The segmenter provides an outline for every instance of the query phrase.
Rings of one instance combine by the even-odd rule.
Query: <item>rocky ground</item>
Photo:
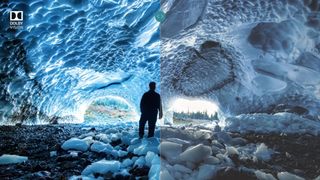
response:
[[[14,154],[29,157],[28,161],[19,164],[7,165],[0,165],[0,179],[67,179],[74,175],[80,175],[83,169],[89,165],[103,158],[110,160],[113,159],[121,161],[126,158],[131,158],[138,155],[129,152],[125,157],[121,157],[116,158],[110,155],[90,151],[82,152],[77,152],[78,156],[72,156],[69,152],[62,149],[61,146],[63,142],[73,137],[77,137],[92,132],[96,134],[104,130],[94,127],[88,127],[84,128],[78,125],[39,125],[37,126],[0,126],[0,154]],[[255,175],[243,170],[245,168],[261,170],[266,173],[269,173],[276,177],[278,172],[282,172],[286,171],[308,179],[314,179],[320,175],[320,137],[309,135],[263,134],[249,134],[243,135],[235,133],[229,133],[232,138],[240,137],[246,140],[242,143],[248,144],[252,143],[257,144],[263,143],[274,152],[270,161],[264,161],[239,158],[239,155],[235,154],[229,155],[234,165],[229,167],[219,169],[214,179],[258,179]],[[106,179],[134,179],[137,177],[141,179],[147,179],[149,168],[145,166],[143,167],[132,167],[129,172],[131,175],[125,176],[118,175],[113,178],[111,173],[102,175],[96,174]],[[183,129],[179,132],[177,128],[168,128],[162,132],[161,138],[166,139],[171,137],[182,138],[187,136],[182,133],[197,135],[197,130],[193,128],[194,133],[189,130]],[[193,136],[201,141],[193,143],[209,145],[213,141],[215,136],[204,133],[199,137]],[[121,146],[124,150],[128,147],[119,141],[109,143],[113,146]],[[57,154],[52,154],[53,151]]]
[[[303,135],[272,134],[248,134],[246,135],[234,134],[234,136],[241,136],[246,139],[247,139],[249,143],[264,143],[270,148],[277,152],[273,154],[271,160],[267,162],[263,162],[261,161],[257,163],[249,162],[245,162],[239,161],[238,163],[248,167],[263,169],[267,172],[272,173],[276,178],[276,172],[287,171],[308,179],[313,179],[317,178],[320,174],[320,137],[315,136],[307,134]]]
[[[14,154],[29,157],[28,161],[19,164],[7,165],[0,165],[0,179],[67,179],[74,175],[80,175],[83,169],[92,163],[102,159],[117,159],[110,155],[110,156],[100,153],[95,153],[90,151],[82,152],[77,152],[78,156],[73,156],[68,152],[63,150],[61,146],[63,142],[73,137],[77,137],[83,134],[92,132],[99,133],[100,130],[93,127],[84,128],[78,125],[38,125],[36,126],[0,126],[0,154]],[[145,167],[140,168],[136,167],[130,170],[131,176],[120,176],[112,177],[112,174],[105,174],[103,179],[131,179],[137,177],[144,179],[147,179],[149,168]],[[114,146],[119,145],[121,141],[109,143]],[[134,154],[130,153],[122,159],[135,156]],[[50,155],[50,152],[56,152],[56,155]]]

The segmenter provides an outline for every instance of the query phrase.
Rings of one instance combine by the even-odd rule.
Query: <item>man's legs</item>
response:
[[[156,115],[155,117],[149,118],[148,123],[148,137],[153,137],[154,135],[155,128],[157,117]]]
[[[143,138],[145,126],[147,119],[145,116],[141,115],[141,117],[139,123],[139,138]]]

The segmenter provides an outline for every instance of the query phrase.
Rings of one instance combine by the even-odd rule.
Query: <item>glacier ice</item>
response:
[[[315,14],[317,6],[302,0],[292,1],[261,1],[249,2],[216,0],[218,1],[206,1],[204,9],[200,8],[204,1],[200,1],[192,7],[194,1],[183,2],[166,0],[160,5],[170,14],[176,9],[182,8],[184,13],[174,12],[172,17],[181,17],[183,22],[185,16],[191,15],[193,10],[192,26],[188,26],[192,22],[185,22],[185,26],[168,26],[173,20],[168,16],[166,21],[161,25],[161,32],[165,32],[161,39],[162,44],[161,51],[161,79],[162,93],[165,109],[171,109],[170,104],[178,97],[183,98],[204,99],[217,104],[222,115],[227,117],[247,113],[272,113],[275,107],[280,104],[289,107],[298,107],[308,110],[302,115],[310,119],[317,120],[320,107],[320,88],[319,84],[320,74],[319,68],[320,63],[319,36],[319,16]],[[171,114],[167,112],[166,122],[171,122]],[[173,36],[168,36],[170,31]]]
[[[90,104],[96,100],[108,96],[121,97],[127,101],[132,107],[137,112],[140,95],[146,90],[149,80],[160,82],[159,33],[158,23],[152,15],[159,9],[160,5],[159,1],[106,1],[96,0],[84,1],[80,0],[64,1],[41,1],[11,1],[1,6],[1,26],[0,49],[1,67],[0,102],[1,106],[0,119],[0,124],[10,124],[18,122],[41,124],[51,121],[80,123],[84,121],[83,116]],[[9,13],[11,9],[24,10],[24,20],[22,29],[13,30],[9,28]]]

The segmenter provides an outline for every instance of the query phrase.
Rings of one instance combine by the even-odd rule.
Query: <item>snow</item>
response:
[[[262,133],[286,133],[290,134],[299,133],[303,134],[308,133],[315,135],[320,135],[320,122],[307,119],[297,115],[289,113],[278,113],[273,115],[269,114],[245,114],[233,117],[226,118],[226,123],[225,130],[227,131],[245,133],[251,132]]]
[[[63,143],[62,148],[62,149],[67,150],[72,150],[87,151],[89,147],[88,139],[85,140],[85,139],[72,138],[68,140]]]
[[[15,164],[24,162],[28,160],[28,157],[24,156],[14,155],[8,154],[4,154],[0,156],[0,165],[9,164]]]
[[[304,180],[304,178],[298,176],[290,173],[288,172],[279,172],[277,175],[278,179],[281,180]]]
[[[84,175],[91,175],[95,173],[105,174],[109,172],[110,172],[114,173],[119,171],[121,163],[119,161],[111,160],[112,161],[106,160],[100,160],[100,161],[92,163],[92,164],[87,166],[82,172],[81,174]]]

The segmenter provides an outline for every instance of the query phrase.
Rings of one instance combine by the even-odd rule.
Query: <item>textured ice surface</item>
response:
[[[161,6],[167,13],[168,17],[161,25],[161,44],[161,80],[163,100],[166,105],[165,109],[170,108],[171,104],[176,97],[196,99],[200,98],[214,102],[219,106],[221,113],[227,116],[246,113],[263,112],[268,112],[280,103],[286,106],[297,106],[309,110],[304,114],[313,119],[318,119],[320,104],[320,56],[319,5],[318,1],[289,0],[279,1],[275,0],[269,1],[243,1],[239,0],[231,1],[218,0],[212,1],[178,1],[167,0],[162,2]],[[172,25],[173,19],[180,19],[176,26]],[[170,112],[168,112],[166,121],[171,121]]]
[[[244,133],[252,132],[267,133],[287,133],[291,134],[298,133],[304,134],[305,133],[309,133],[315,135],[320,135],[320,122],[307,119],[301,117],[297,115],[288,113],[279,113],[274,115],[264,114],[259,114],[247,115],[245,114],[233,117],[227,118],[226,121],[226,125],[225,130],[230,131]]]
[[[9,1],[0,5],[1,22],[0,53],[1,64],[0,103],[1,107],[0,112],[1,123],[8,123],[8,117],[17,122],[21,121],[41,123],[45,120],[55,118],[62,122],[82,122],[84,112],[91,102],[101,97],[110,96],[118,96],[126,99],[136,112],[142,92],[148,89],[148,82],[152,80],[159,82],[160,71],[159,64],[159,35],[158,24],[153,15],[159,8],[159,1],[152,0],[134,1],[121,0],[117,1],[91,0],[87,1],[82,0],[62,1],[29,0],[31,1]],[[15,10],[24,11],[24,19],[22,29],[15,30],[9,29],[9,13],[11,9]]]

